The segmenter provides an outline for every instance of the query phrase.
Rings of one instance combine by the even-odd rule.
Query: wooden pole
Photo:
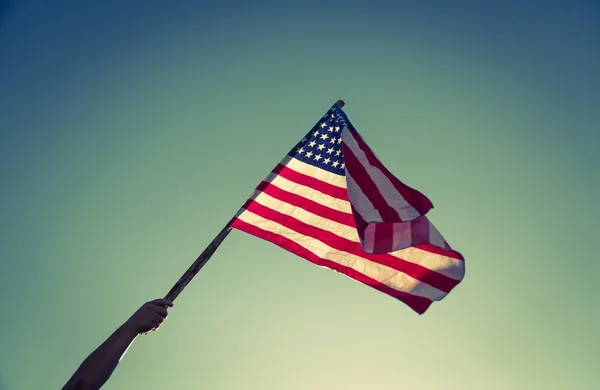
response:
[[[219,233],[181,277],[166,295],[165,298],[171,301],[174,301],[196,274],[200,271],[230,232],[231,228],[228,223]]]
[[[174,301],[187,285],[209,260],[214,253],[231,231],[230,223],[228,223],[219,233],[194,262],[175,284],[164,298],[173,301]],[[346,103],[342,100],[339,100],[335,103],[342,109]]]

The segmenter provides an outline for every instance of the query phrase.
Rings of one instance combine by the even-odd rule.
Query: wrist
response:
[[[136,327],[128,322],[127,320],[118,330],[118,332],[122,334],[122,335],[132,339],[136,338],[139,334],[139,333]]]

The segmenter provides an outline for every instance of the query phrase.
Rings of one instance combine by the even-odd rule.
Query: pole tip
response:
[[[342,100],[339,100],[335,103],[341,108],[343,108],[345,104],[346,103]]]

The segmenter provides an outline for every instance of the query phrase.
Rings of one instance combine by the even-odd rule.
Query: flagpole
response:
[[[220,245],[228,235],[232,229],[230,225],[232,221],[230,221],[219,233],[194,262],[175,284],[164,298],[173,301],[174,301],[187,285],[209,260]],[[342,109],[346,103],[342,100],[338,100],[336,103]]]
[[[175,284],[164,298],[173,301],[174,301],[192,279],[204,266],[231,231],[231,227],[229,222],[219,233],[194,262]]]

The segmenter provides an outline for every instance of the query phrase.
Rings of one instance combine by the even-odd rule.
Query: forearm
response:
[[[121,358],[138,335],[136,331],[130,327],[123,325],[114,332],[106,341],[87,357],[73,376],[62,390],[95,390],[100,389],[109,378],[118,364]]]

